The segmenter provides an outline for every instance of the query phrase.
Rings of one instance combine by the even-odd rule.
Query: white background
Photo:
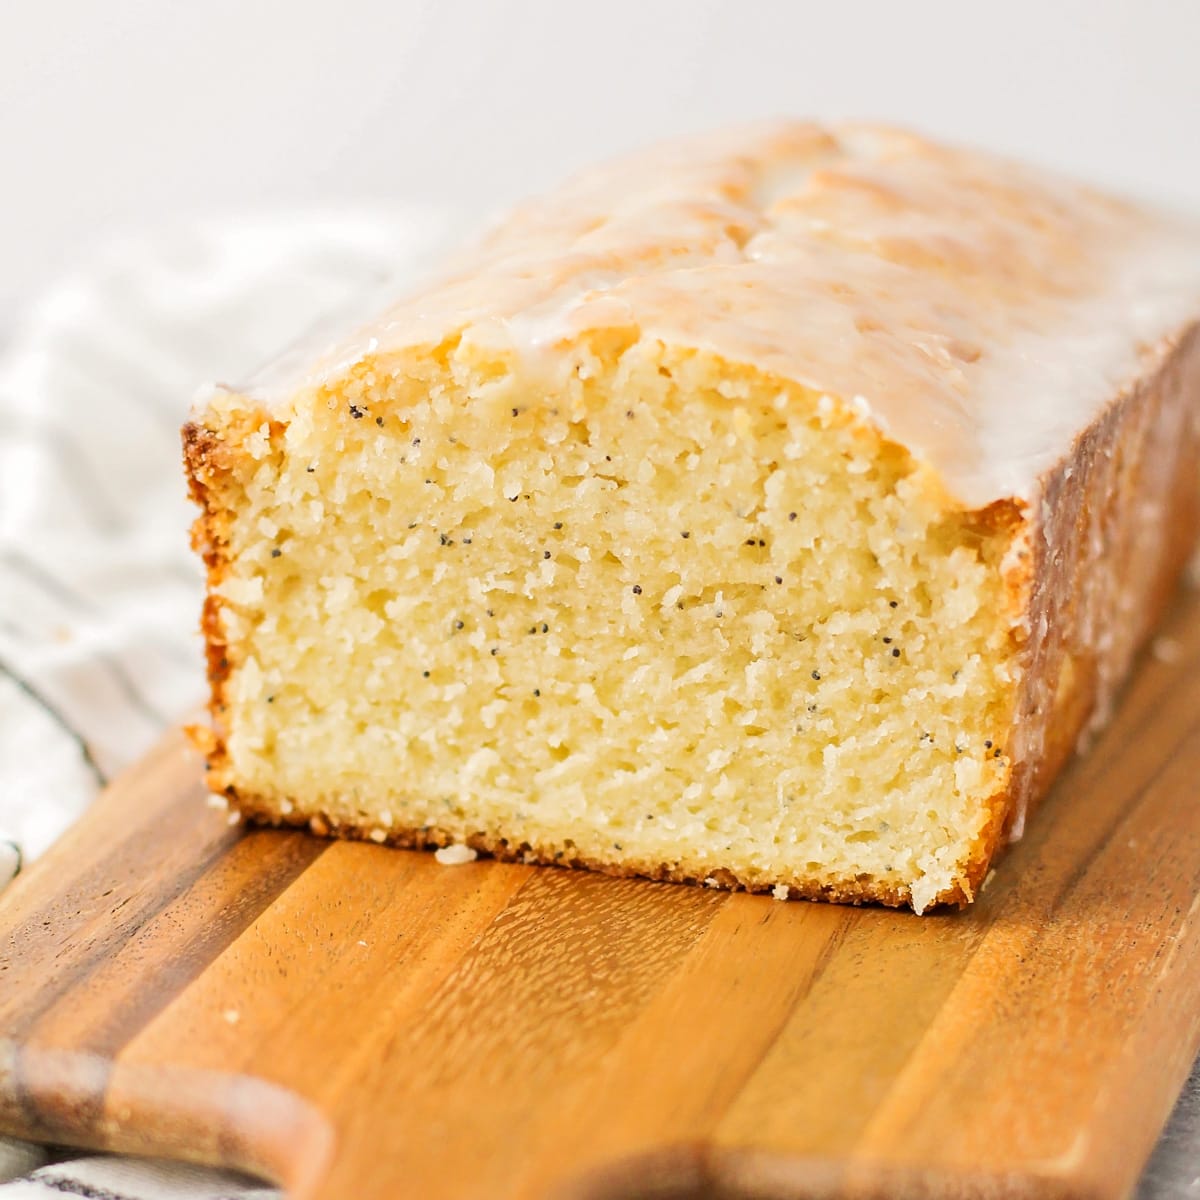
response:
[[[105,234],[166,223],[174,216],[359,202],[429,201],[476,219],[591,159],[664,134],[763,115],[878,116],[1047,162],[1140,193],[1157,195],[1200,209],[1200,4],[1193,0],[874,0],[295,0],[0,0],[0,303],[13,300],[72,263]]]

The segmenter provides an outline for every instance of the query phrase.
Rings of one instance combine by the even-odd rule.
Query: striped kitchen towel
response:
[[[22,1177],[6,1184],[0,1183],[0,1195],[6,1200],[61,1200],[72,1197],[88,1200],[277,1200],[279,1193],[269,1186],[233,1173],[173,1163],[108,1156],[89,1155],[64,1158],[40,1164],[27,1164]],[[5,1147],[0,1139],[0,1180],[4,1179]],[[27,1154],[27,1150],[20,1149],[13,1153]]]
[[[350,321],[360,300],[421,270],[451,223],[426,211],[294,215],[193,224],[115,243],[77,273],[0,326],[0,892],[24,862],[41,853],[112,776],[145,752],[167,725],[196,708],[205,688],[198,625],[202,575],[187,543],[192,511],[184,490],[178,434],[192,395],[204,382],[242,378],[305,329]],[[61,1195],[138,1200],[268,1195],[228,1176],[111,1158],[74,1159],[0,1138],[0,1198],[10,1200]]]
[[[0,892],[23,860],[36,856],[78,815],[106,780],[147,750],[166,725],[195,707],[203,693],[202,655],[196,630],[202,580],[186,541],[192,513],[184,497],[178,435],[190,396],[205,380],[237,380],[308,324],[354,308],[356,298],[378,289],[395,267],[414,275],[453,223],[415,212],[387,218],[360,213],[195,225],[113,246],[83,271],[30,307],[20,322],[0,323]],[[33,1146],[0,1137],[0,1200],[271,1200],[275,1190],[226,1172]],[[1200,1076],[1194,1075],[1137,1193],[1144,1200],[1200,1200]]]

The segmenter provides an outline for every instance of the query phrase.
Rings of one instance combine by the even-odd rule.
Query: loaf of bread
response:
[[[1134,655],[1164,608],[1200,521],[1200,241],[1195,227],[1041,172],[883,128],[784,124],[664,146],[578,179],[518,212],[442,276],[311,361],[202,396],[185,431],[185,454],[210,586],[204,615],[214,724],[205,735],[211,785],[249,818],[406,846],[463,846],[497,857],[813,898],[929,907],[967,902],[1066,760],[1104,723]]]

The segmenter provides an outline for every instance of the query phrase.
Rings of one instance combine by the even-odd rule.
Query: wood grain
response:
[[[275,1178],[304,1200],[406,1196],[613,1199],[620,1197],[1122,1197],[1129,1194],[1200,1045],[1200,597],[1181,599],[1166,631],[1179,653],[1172,663],[1146,659],[1105,739],[1067,775],[971,911],[922,917],[888,910],[839,908],[491,862],[444,869],[427,855],[232,826],[205,803],[199,763],[175,735],[125,778],[0,901],[0,1129],[11,1134],[244,1167]]]

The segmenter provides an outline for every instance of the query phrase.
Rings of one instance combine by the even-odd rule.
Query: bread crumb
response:
[[[782,884],[777,884],[772,889],[772,895],[776,901],[785,901],[789,899],[790,891],[789,886]]]
[[[206,803],[209,808],[220,811],[228,811],[228,800],[224,795],[217,793],[210,793],[206,798]]]
[[[435,853],[436,860],[442,865],[450,866],[461,865],[474,861],[478,857],[476,851],[471,847],[461,844],[455,844],[439,848]]]
[[[224,1020],[231,1025],[237,1024],[240,1019],[240,1014],[238,1010],[230,1008],[224,1011],[222,1015]]]
[[[387,839],[387,834],[385,830],[381,828],[376,828],[371,830],[368,836],[371,841],[380,844],[385,843]]]
[[[227,819],[227,824],[231,826],[236,826],[242,821],[242,815],[240,811],[234,810],[229,812]]]
[[[1168,664],[1172,664],[1179,661],[1183,653],[1182,643],[1177,639],[1166,636],[1159,636],[1154,639],[1151,645],[1151,653],[1156,660]]]
[[[714,876],[710,876],[704,879],[704,885],[710,888],[720,888],[720,882]]]

